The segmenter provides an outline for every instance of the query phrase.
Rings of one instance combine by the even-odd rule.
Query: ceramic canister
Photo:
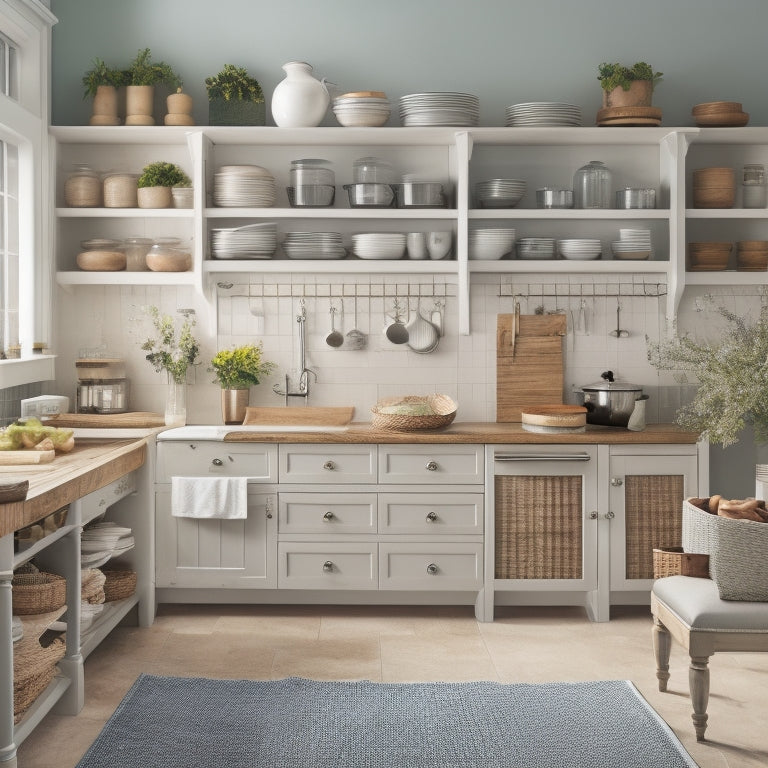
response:
[[[324,83],[316,79],[312,74],[312,66],[303,62],[288,62],[282,67],[286,74],[285,79],[278,84],[273,93],[271,108],[276,125],[280,127],[314,127],[320,125],[328,109],[330,98]]]

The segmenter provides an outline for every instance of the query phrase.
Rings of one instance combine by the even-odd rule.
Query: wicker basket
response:
[[[30,615],[50,612],[62,607],[66,601],[66,580],[59,575],[42,572],[36,573],[15,573],[12,582],[12,605],[13,613],[17,615]]]
[[[130,570],[113,570],[104,572],[106,579],[104,586],[105,600],[108,602],[124,599],[134,594],[137,582],[137,572]]]
[[[123,174],[113,174],[106,177],[104,181],[104,206],[108,208],[135,208],[138,206],[137,193],[137,180],[138,176],[135,174],[121,173]]]
[[[457,410],[457,404],[447,395],[436,394],[425,396],[408,396],[382,399],[372,409],[372,428],[385,431],[401,431],[406,432],[441,428],[449,425],[454,420]],[[435,413],[428,415],[385,414],[381,412],[381,408],[403,405],[423,405],[428,404]]]
[[[685,553],[682,547],[653,548],[653,558],[654,578],[657,579],[675,575],[679,575],[703,578],[709,578],[709,554]]]
[[[38,643],[26,643],[20,642],[18,646],[14,646],[14,723],[18,723],[26,711],[51,682],[56,673],[56,664],[64,656],[66,648],[65,641],[61,638],[57,638],[44,648]]]

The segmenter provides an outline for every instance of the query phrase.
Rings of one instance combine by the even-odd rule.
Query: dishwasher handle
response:
[[[557,454],[531,453],[494,453],[494,461],[508,462],[546,461],[576,461],[583,462],[590,461],[591,457],[588,453]]]

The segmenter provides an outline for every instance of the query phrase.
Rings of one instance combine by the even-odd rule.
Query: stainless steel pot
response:
[[[601,374],[602,381],[597,383],[581,387],[583,395],[583,403],[587,410],[587,423],[608,426],[627,427],[630,418],[635,408],[636,401],[644,398],[642,388],[636,385],[615,381],[613,371],[606,371]]]

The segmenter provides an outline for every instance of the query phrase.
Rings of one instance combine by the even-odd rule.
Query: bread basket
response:
[[[447,426],[454,420],[457,410],[457,405],[449,396],[441,394],[435,394],[424,396],[405,396],[381,399],[372,409],[372,428],[384,431],[400,431],[405,432],[430,429],[437,429]]]

